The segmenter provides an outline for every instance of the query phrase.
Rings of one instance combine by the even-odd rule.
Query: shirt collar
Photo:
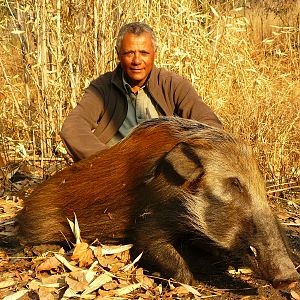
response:
[[[132,92],[131,87],[129,83],[127,82],[125,78],[124,72],[122,69],[122,80],[124,88],[127,94],[133,93]]]
[[[122,71],[122,79],[123,85],[127,93],[128,94],[133,93],[131,89],[131,88],[130,84],[126,81],[125,75],[123,69]],[[148,78],[144,85],[139,89],[144,89],[146,86],[149,79],[149,75]]]

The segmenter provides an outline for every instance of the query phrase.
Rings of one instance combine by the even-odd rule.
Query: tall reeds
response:
[[[61,156],[57,151],[60,140],[58,134],[65,117],[80,99],[84,89],[92,79],[116,66],[115,40],[119,29],[123,24],[132,21],[143,21],[151,25],[157,34],[159,42],[157,65],[170,69],[190,79],[196,89],[221,118],[226,129],[253,145],[267,178],[276,178],[284,176],[299,176],[300,159],[300,86],[299,1],[277,1],[277,11],[273,1],[207,1],[179,0],[156,1],[102,0],[75,1],[47,0],[23,0],[19,1],[2,1],[4,16],[1,21],[0,72],[0,96],[1,140],[2,150],[10,161],[17,157],[13,152],[18,144],[23,145],[29,159],[41,160],[42,165],[45,160]]]

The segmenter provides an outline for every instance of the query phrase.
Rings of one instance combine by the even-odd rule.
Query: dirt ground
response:
[[[80,243],[69,250],[44,246],[39,246],[28,248],[4,248],[2,242],[2,250],[0,250],[0,299],[10,300],[15,299],[234,299],[289,299],[300,300],[300,283],[293,284],[283,289],[274,289],[270,284],[254,275],[249,268],[229,269],[222,273],[205,273],[199,285],[192,287],[157,278],[157,274],[149,274],[138,266],[138,257],[135,262],[130,259],[128,246],[105,246],[98,243],[91,245]],[[22,200],[38,182],[24,177],[7,189],[7,186],[0,191],[0,241],[14,240],[15,231],[14,220],[15,215],[22,207]],[[279,218],[287,232],[288,240],[294,253],[300,256],[300,212],[298,202],[290,201],[276,195],[270,198],[270,205]]]

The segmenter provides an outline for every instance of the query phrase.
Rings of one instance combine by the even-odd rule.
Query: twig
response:
[[[294,186],[292,186],[288,187],[275,190],[273,190],[267,191],[267,194],[270,194],[283,191],[289,190],[297,188],[300,188],[300,186],[298,185]]]
[[[300,227],[300,224],[292,223],[288,223],[282,222],[284,223],[280,223],[286,226],[289,226]]]

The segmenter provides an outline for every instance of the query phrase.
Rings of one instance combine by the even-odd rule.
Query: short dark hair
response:
[[[145,32],[148,32],[151,36],[152,42],[155,49],[156,49],[157,45],[157,40],[156,36],[154,32],[150,26],[144,23],[140,22],[132,22],[134,23],[129,23],[122,26],[117,37],[116,45],[116,49],[118,53],[119,53],[121,46],[121,44],[125,34],[128,33],[132,33],[136,35],[139,35]]]

